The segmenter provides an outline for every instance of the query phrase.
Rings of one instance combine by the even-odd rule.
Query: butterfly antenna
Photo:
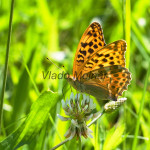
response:
[[[68,72],[65,67],[64,65],[62,66],[65,72],[68,73]]]
[[[64,70],[62,68],[55,64],[52,60],[47,57],[47,61],[48,60],[53,64],[59,69]]]

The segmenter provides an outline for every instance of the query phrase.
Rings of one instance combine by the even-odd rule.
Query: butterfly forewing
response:
[[[75,56],[73,67],[73,76],[76,77],[78,76],[79,72],[83,67],[86,61],[90,59],[91,55],[101,48],[106,45],[105,43],[102,29],[99,23],[95,22],[91,24],[86,30],[82,36],[77,49]]]
[[[81,70],[78,70],[79,74],[78,73],[78,78],[79,80],[82,76],[82,75],[90,71],[106,67],[115,65],[119,65],[123,67],[125,67],[125,56],[124,56],[126,49],[126,42],[123,40],[119,40],[114,42],[110,44],[109,44],[102,48],[94,52],[90,59],[89,59],[85,62],[83,68],[82,66]]]

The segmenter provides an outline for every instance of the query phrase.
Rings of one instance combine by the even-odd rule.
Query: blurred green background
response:
[[[150,0],[95,0],[79,0],[75,1],[59,0],[15,0],[12,30],[7,79],[4,102],[3,129],[3,133],[0,137],[0,142],[4,139],[17,128],[22,121],[21,118],[26,117],[30,110],[31,105],[38,97],[40,93],[49,89],[58,93],[58,97],[52,100],[58,102],[50,112],[54,122],[55,127],[50,119],[45,124],[32,142],[19,148],[24,150],[33,149],[41,149],[48,150],[61,142],[60,137],[65,140],[64,135],[68,128],[68,123],[62,122],[57,118],[56,113],[64,114],[61,107],[62,89],[67,82],[64,80],[43,79],[43,72],[51,71],[53,73],[59,73],[63,71],[46,59],[48,57],[61,68],[64,65],[67,71],[72,75],[73,62],[74,56],[80,39],[85,30],[91,22],[98,21],[102,26],[106,44],[121,39],[127,40],[126,65],[132,74],[132,81],[124,95],[128,98],[126,104],[113,113],[104,115],[98,122],[97,126],[93,125],[91,128],[93,132],[94,139],[83,139],[82,143],[83,149],[87,150],[98,149],[110,149],[106,146],[113,145],[112,149],[120,149],[127,150],[132,148],[135,140],[135,129],[137,125],[138,115],[142,101],[144,105],[141,117],[136,148],[138,150],[150,149],[150,76],[146,81],[146,77],[150,62]],[[11,0],[0,0],[0,78],[0,92],[2,87],[8,30]],[[120,142],[115,146],[115,138],[119,133],[118,128],[123,125],[125,128],[124,132],[119,136]],[[77,143],[75,139],[66,144],[67,149],[77,149]],[[65,96],[66,97],[71,93],[70,89]],[[63,146],[58,149],[64,149]],[[39,142],[43,143],[39,146]]]

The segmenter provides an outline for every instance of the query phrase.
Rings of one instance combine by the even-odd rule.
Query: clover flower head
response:
[[[105,112],[107,112],[108,113],[113,111],[120,107],[127,99],[128,98],[123,97],[125,98],[120,98],[116,101],[111,101],[105,104],[104,107]]]
[[[71,93],[69,101],[68,98],[65,102],[64,100],[61,101],[62,105],[63,110],[64,108],[65,114],[69,117],[64,117],[58,114],[56,115],[63,121],[68,121],[68,119],[71,123],[71,124],[68,130],[65,134],[65,137],[71,139],[77,136],[77,138],[84,136],[85,138],[90,137],[92,138],[92,134],[91,136],[92,131],[87,127],[86,122],[87,121],[94,118],[96,116],[96,112],[94,115],[93,111],[96,107],[96,104],[94,104],[92,99],[88,96],[84,94],[83,93],[83,97],[81,97],[81,94],[76,94],[75,97],[73,93]]]

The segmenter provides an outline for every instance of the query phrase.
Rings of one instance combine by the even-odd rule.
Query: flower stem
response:
[[[81,140],[81,136],[79,136],[79,150],[82,150],[82,145]]]
[[[90,126],[98,120],[105,112],[104,111],[101,113],[95,118],[87,125],[89,127]]]
[[[54,147],[49,150],[54,150],[59,147],[65,143],[69,141],[69,139],[67,139],[65,140]]]

